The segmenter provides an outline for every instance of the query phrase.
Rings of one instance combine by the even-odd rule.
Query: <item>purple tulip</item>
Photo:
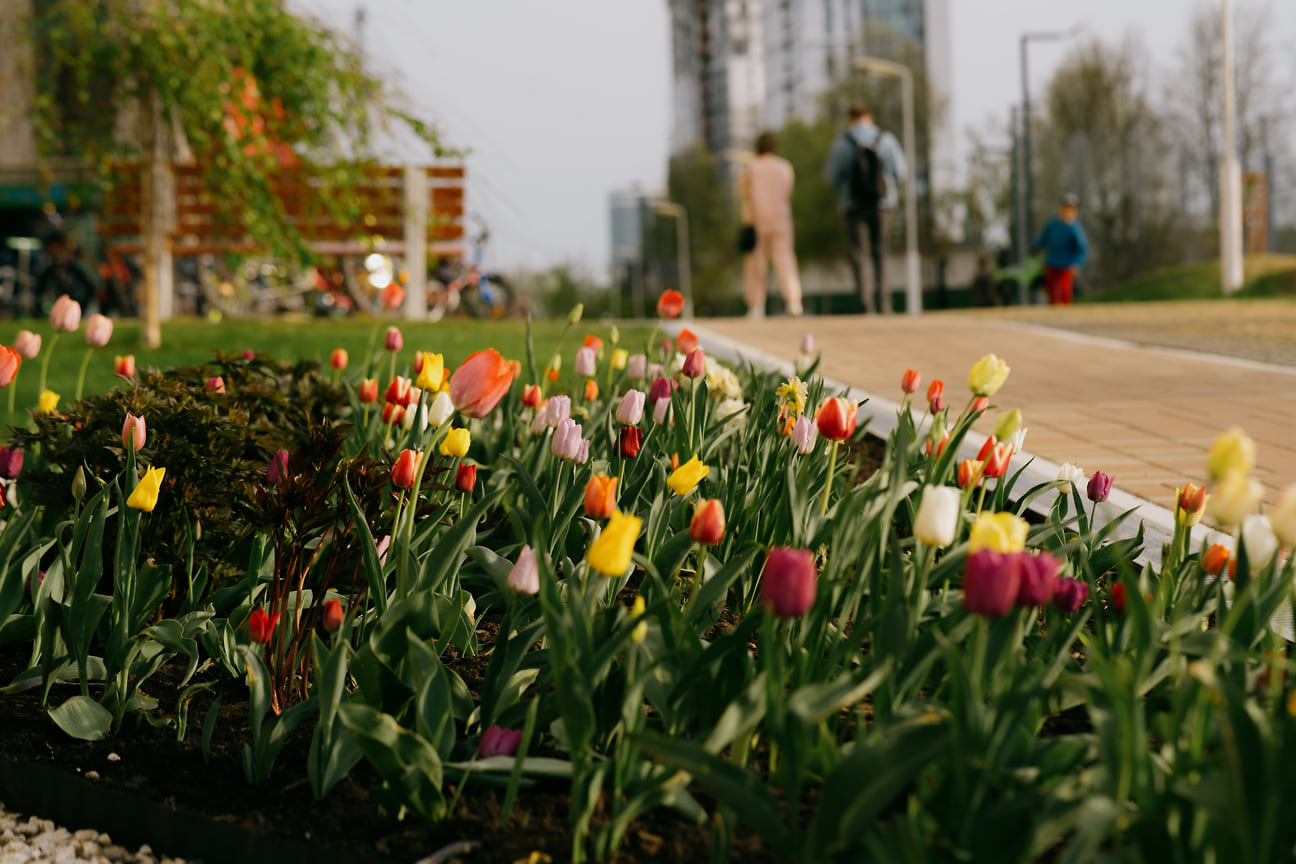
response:
[[[989,549],[983,549],[967,557],[963,582],[963,598],[965,608],[971,613],[989,618],[1000,618],[1012,608],[1018,596],[1021,579],[1021,556],[1016,554],[1005,554]]]
[[[1095,471],[1088,481],[1087,490],[1087,495],[1090,501],[1099,503],[1107,500],[1113,483],[1113,477],[1101,471]]]
[[[812,607],[815,598],[817,583],[817,570],[811,550],[777,547],[769,549],[761,580],[761,599],[774,615],[787,618],[801,617]]]
[[[1078,579],[1057,579],[1054,586],[1053,605],[1059,610],[1066,613],[1072,613],[1079,610],[1087,598],[1089,590],[1087,583]]]
[[[277,485],[285,481],[289,475],[288,467],[289,459],[289,452],[283,449],[279,449],[275,453],[269,466],[267,473],[267,479],[269,483]]]
[[[663,377],[659,377],[654,380],[648,395],[648,402],[655,406],[657,402],[663,399],[670,399],[673,389],[672,382],[668,379]]]
[[[1021,607],[1046,607],[1052,600],[1056,589],[1057,575],[1061,563],[1049,552],[1042,552],[1036,555],[1020,554],[1020,584],[1017,597],[1017,605]]]
[[[514,756],[520,744],[523,734],[522,730],[509,730],[496,725],[491,725],[483,733],[479,747],[478,755],[482,758],[488,758],[494,756]]]

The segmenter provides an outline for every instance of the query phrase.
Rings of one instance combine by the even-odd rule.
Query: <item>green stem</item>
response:
[[[17,385],[17,373],[9,385],[8,411],[11,420],[15,410],[15,400]]]
[[[827,512],[829,500],[834,478],[835,470],[837,449],[839,442],[834,438],[830,447],[830,459],[827,477],[821,502],[820,515],[825,516]]]
[[[53,349],[57,343],[61,333],[56,331],[52,336],[49,345],[47,346],[42,359],[39,388],[37,393],[42,393],[46,390],[47,372],[49,362]]]
[[[80,367],[74,401],[80,401],[82,395],[85,376],[89,362],[93,353],[93,348],[87,348],[86,352]]]

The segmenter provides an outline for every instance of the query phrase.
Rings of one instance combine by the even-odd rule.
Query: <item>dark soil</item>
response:
[[[55,766],[107,787],[141,796],[168,808],[352,855],[361,860],[413,863],[461,840],[481,843],[474,851],[444,860],[470,864],[519,861],[568,860],[572,846],[569,787],[563,782],[545,782],[520,792],[508,824],[501,824],[503,789],[469,781],[451,816],[432,828],[411,816],[402,821],[380,811],[368,791],[380,784],[377,775],[363,762],[322,801],[314,799],[304,770],[312,731],[304,723],[289,738],[270,781],[255,787],[245,781],[241,766],[242,746],[249,738],[245,683],[219,676],[215,687],[193,698],[186,737],[177,742],[174,728],[157,728],[130,714],[120,732],[101,742],[73,740],[56,727],[40,703],[39,689],[0,698],[0,759]],[[652,811],[633,824],[613,861],[710,862],[710,824],[694,825],[665,810]],[[177,662],[161,670],[144,688],[160,702],[159,714],[173,717],[183,665]],[[758,839],[741,833],[734,844],[732,861],[773,862],[782,860],[765,849]],[[8,682],[26,669],[27,647],[0,649],[0,682]],[[223,698],[208,764],[201,751],[201,725],[217,693]],[[475,690],[486,662],[478,658],[446,659]],[[48,702],[53,707],[76,693],[75,685],[56,685]],[[231,859],[215,850],[204,859],[210,864]],[[112,826],[67,825],[73,831],[87,826],[108,831]],[[454,798],[454,784],[446,783],[446,800]]]

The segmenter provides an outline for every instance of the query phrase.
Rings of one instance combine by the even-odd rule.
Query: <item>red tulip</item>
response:
[[[660,317],[668,319],[673,319],[679,316],[683,311],[685,302],[683,296],[679,291],[671,289],[662,293],[657,302],[657,312]]]
[[[218,376],[214,376],[207,379],[205,386],[205,392],[214,393],[218,395],[222,395],[226,393],[225,384],[222,377]]]
[[[391,471],[391,477],[393,485],[403,489],[407,489],[413,486],[419,461],[419,453],[410,449],[405,449],[399,455]]]
[[[128,378],[134,378],[136,371],[136,363],[134,355],[126,355],[122,356],[116,356],[114,360],[114,373],[120,376]]]
[[[987,437],[975,458],[978,461],[986,462],[990,457],[997,443],[995,437],[992,435]]]
[[[453,374],[449,383],[449,395],[457,410],[467,417],[480,418],[489,413],[507,392],[514,378],[515,368],[493,349],[486,349],[472,354]]]
[[[390,425],[394,426],[400,424],[404,418],[405,408],[398,403],[387,402],[384,407],[382,418],[383,425]]]
[[[385,401],[405,407],[413,402],[413,393],[412,382],[407,378],[398,375],[391,382],[385,393]]]
[[[1181,490],[1178,500],[1178,507],[1186,513],[1194,514],[1201,510],[1205,503],[1206,491],[1202,485],[1189,482]]]
[[[0,345],[0,387],[8,387],[17,375],[22,361],[21,355],[15,350],[7,346]]]
[[[323,619],[323,625],[326,631],[331,633],[336,632],[341,628],[345,618],[345,611],[340,600],[336,599],[331,599],[324,602]]]
[[[695,542],[706,545],[713,545],[719,543],[723,538],[726,526],[724,509],[722,503],[717,499],[705,499],[699,503],[691,520],[689,530],[690,536]]]
[[[971,613],[988,618],[1000,618],[1011,609],[1019,594],[1021,577],[1021,555],[1017,553],[1004,554],[991,549],[982,549],[969,556],[966,561],[963,584],[963,599],[965,608]]]
[[[705,374],[705,357],[703,349],[695,349],[687,355],[681,371],[686,377],[697,378]]]
[[[248,622],[249,636],[252,642],[263,644],[269,642],[275,630],[282,613],[277,612],[272,615],[268,614],[264,609],[258,608],[252,612]]]
[[[1121,583],[1117,583],[1111,586],[1111,599],[1113,608],[1119,613],[1124,614],[1127,603],[1126,590],[1125,586]]]
[[[642,430],[636,426],[623,426],[620,432],[619,439],[620,453],[627,458],[636,458],[642,446]]]
[[[395,352],[400,351],[403,346],[403,338],[400,330],[395,327],[389,327],[386,333],[384,343],[385,349],[391,352]]]
[[[837,440],[849,438],[855,431],[858,418],[858,409],[855,403],[845,398],[835,397],[826,400],[820,407],[816,417],[819,432],[826,438]]]
[[[693,332],[684,327],[676,338],[675,349],[676,351],[686,356],[698,347],[698,337]]]
[[[761,582],[761,600],[774,615],[781,617],[798,617],[805,614],[813,604],[816,591],[817,571],[811,550],[776,547],[768,551]]]
[[[542,397],[541,390],[538,385],[528,384],[523,387],[522,398],[522,405],[529,407],[535,407],[540,404]]]
[[[921,382],[921,372],[913,369],[906,369],[903,375],[901,384],[903,392],[907,394],[913,394],[919,389]]]
[[[986,460],[983,475],[989,478],[999,478],[1005,474],[1009,466],[1013,453],[1011,443],[1005,442],[994,447],[990,455]]]
[[[349,359],[348,352],[342,348],[336,348],[332,353],[330,359],[330,366],[335,369],[340,370],[344,370],[347,368]]]
[[[477,468],[477,464],[460,463],[457,470],[456,481],[456,488],[463,492],[471,493],[475,487]]]
[[[1217,575],[1230,561],[1230,553],[1226,547],[1218,543],[1211,546],[1202,554],[1200,562],[1204,571],[1211,575]]]
[[[405,296],[405,289],[399,282],[393,279],[382,291],[380,296],[380,300],[385,309],[394,310],[400,307],[403,303]]]
[[[929,403],[929,407],[932,414],[939,412],[944,407],[943,398],[943,382],[939,379],[934,379],[927,390],[927,399]]]
[[[973,488],[980,483],[984,472],[985,463],[978,460],[966,459],[959,464],[956,481],[959,487],[963,489]]]
[[[378,384],[376,379],[368,378],[362,380],[358,394],[361,402],[367,404],[376,401],[378,394]]]

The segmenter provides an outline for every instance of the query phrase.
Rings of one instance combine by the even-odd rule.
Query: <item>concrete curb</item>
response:
[[[1144,547],[1138,561],[1160,569],[1162,548],[1173,537],[1174,515],[1169,509],[1114,487],[1107,501],[1099,506],[1094,520],[1096,528],[1107,525],[1122,513],[1133,510],[1132,515],[1114,530],[1113,537],[1119,539],[1134,537],[1141,521],[1144,528]],[[703,325],[675,320],[662,323],[662,330],[673,338],[685,325],[694,332],[707,352],[731,364],[749,364],[790,377],[796,371],[792,362],[741,342],[710,331]],[[886,438],[898,424],[899,403],[835,380],[825,379],[828,388],[847,392],[851,399],[860,403],[860,420],[869,419],[869,433]],[[1023,450],[1014,458],[1010,471],[1014,472],[1027,461],[1017,484],[1024,489],[1045,483],[1055,483],[1061,465]],[[1191,530],[1191,548],[1196,549],[1203,543],[1220,543],[1233,550],[1232,536],[1200,524]],[[976,456],[987,436],[970,429],[958,453],[959,460]],[[1060,490],[1054,489],[1041,494],[1028,508],[1039,515],[1047,515]],[[897,387],[902,370],[897,370]]]

